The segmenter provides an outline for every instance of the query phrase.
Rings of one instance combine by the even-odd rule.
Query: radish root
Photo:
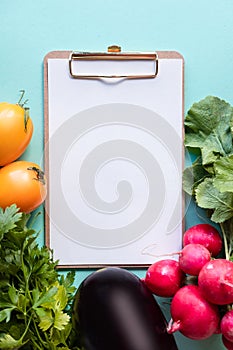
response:
[[[180,320],[174,322],[173,319],[171,319],[168,324],[167,329],[167,333],[170,334],[174,333],[175,332],[180,330],[181,323]]]

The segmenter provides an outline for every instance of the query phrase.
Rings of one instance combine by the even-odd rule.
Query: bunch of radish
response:
[[[228,350],[233,350],[233,262],[223,258],[217,258],[222,249],[222,239],[217,229],[208,224],[199,224],[190,228],[184,233],[183,240],[183,249],[178,253],[178,259],[164,259],[156,262],[148,268],[144,282],[153,294],[157,296],[172,298],[170,307],[171,319],[167,327],[167,332],[172,333],[179,331],[185,336],[189,338],[198,340],[205,339],[216,333],[221,333],[222,337],[223,343]]]

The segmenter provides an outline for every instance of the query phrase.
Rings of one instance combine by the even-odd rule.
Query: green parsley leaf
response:
[[[6,308],[0,311],[0,322],[4,321],[5,320],[7,322],[9,322],[11,316],[11,312],[16,308],[14,307],[9,307],[11,308]]]
[[[8,292],[9,297],[13,305],[17,305],[17,304],[19,300],[18,292],[17,291],[15,287],[14,286],[10,286]]]
[[[21,337],[19,340],[14,339],[10,334],[4,334],[0,339],[0,348],[3,349],[19,349],[23,345],[27,343],[27,341],[23,341]]]
[[[44,293],[42,295],[35,303],[33,306],[35,308],[43,304],[44,305],[49,305],[49,306],[54,303],[54,297],[58,290],[58,288],[54,286]]]
[[[64,312],[60,310],[56,310],[55,312],[54,323],[54,327],[59,330],[60,330],[60,331],[64,329],[64,328],[68,323],[70,319],[70,316],[65,313]]]
[[[67,323],[65,327],[64,326],[62,330],[59,330],[55,328],[53,332],[53,341],[55,346],[56,346],[60,344],[66,345],[66,341],[70,334],[72,330],[72,325],[71,323]],[[75,348],[76,350],[76,347]]]
[[[39,308],[35,310],[40,319],[39,326],[42,330],[42,331],[46,331],[52,326],[54,322],[54,318],[52,314],[52,311],[48,309]]]
[[[1,246],[0,253],[0,349],[14,350],[18,349],[27,350],[40,350],[44,349],[51,350],[61,349],[72,350],[77,350],[77,342],[78,334],[73,328],[70,315],[71,315],[73,295],[76,289],[73,285],[74,279],[74,272],[61,277],[56,268],[58,261],[54,261],[52,253],[48,248],[44,246],[40,247],[37,242],[38,233],[28,226],[30,216],[19,212],[18,208],[14,205],[4,210],[0,208],[0,242]]]
[[[0,209],[0,239],[2,239],[4,234],[8,233],[11,230],[16,227],[16,223],[21,219],[22,215],[23,214],[19,212],[19,210],[15,204],[14,204],[11,206],[6,208],[5,211],[1,208]]]

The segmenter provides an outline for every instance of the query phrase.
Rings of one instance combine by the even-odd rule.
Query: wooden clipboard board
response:
[[[45,171],[48,182],[48,194],[45,206],[45,244],[53,250],[54,258],[59,260],[59,268],[90,268],[106,266],[145,267],[169,254],[180,250],[182,242],[184,208],[182,194],[184,87],[184,59],[179,53],[172,51],[163,51],[147,53],[122,53],[119,48],[114,46],[104,53],[91,53],[64,51],[54,51],[47,54],[44,60],[44,107]]]

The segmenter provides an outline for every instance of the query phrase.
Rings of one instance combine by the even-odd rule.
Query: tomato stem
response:
[[[22,106],[21,102],[25,93],[25,90],[20,90],[21,94],[21,95],[19,99],[17,104],[21,106]]]
[[[29,112],[29,108],[24,108],[24,131],[27,132],[27,127],[28,121],[30,117]]]
[[[25,90],[20,90],[21,94],[21,95],[18,101],[17,105],[18,105],[24,109],[24,131],[27,132],[27,124],[30,116],[29,115],[29,108],[24,107],[25,105],[28,101],[28,99],[27,99],[22,102],[25,92]]]
[[[21,105],[24,109],[25,104],[30,100],[28,99],[26,99],[22,104],[21,102]]]
[[[40,181],[44,186],[45,184],[45,178],[44,174],[45,175],[43,171],[42,170],[38,168],[33,166],[34,167],[28,167],[27,170],[31,170],[35,172],[36,173],[36,177],[35,180]]]

